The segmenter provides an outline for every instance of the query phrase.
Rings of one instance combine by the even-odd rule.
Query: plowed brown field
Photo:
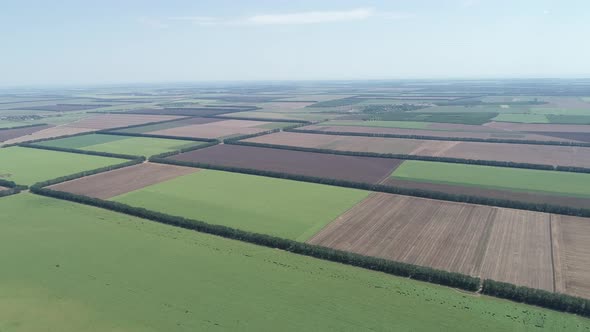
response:
[[[45,125],[41,126],[38,126],[22,128],[10,129],[6,129],[0,130],[0,142],[4,142],[5,141],[34,133],[42,130],[47,129],[53,127],[50,125]]]
[[[402,160],[383,158],[375,158],[337,155],[294,151],[234,145],[217,145],[208,148],[192,151],[169,157],[169,159],[225,166],[237,167],[318,177],[370,183],[378,183],[386,178],[400,164]]]
[[[550,214],[461,203],[448,202],[380,193],[374,193],[331,223],[309,240],[309,243],[343,250],[451,271],[554,291]]]
[[[123,168],[103,173],[93,175],[70,181],[54,185],[49,187],[51,189],[73,193],[102,199],[106,199],[146,187],[147,186],[169,180],[184,175],[190,174],[198,171],[200,169],[169,165],[149,163],[145,163],[137,165]]]
[[[236,135],[243,135],[259,133],[269,129],[262,128],[258,128],[258,126],[263,126],[271,122],[243,120],[223,120],[225,121],[220,121],[203,124],[197,124],[166,129],[149,132],[149,134],[172,136],[178,136],[200,138],[218,138]]]

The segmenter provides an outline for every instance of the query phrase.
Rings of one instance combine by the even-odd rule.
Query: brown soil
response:
[[[116,114],[102,114],[87,118],[68,124],[69,127],[96,129],[94,130],[108,129],[127,126],[164,121],[183,118],[178,116],[158,115],[138,115]]]
[[[55,127],[50,127],[46,129],[41,130],[28,135],[21,136],[16,138],[10,139],[4,142],[6,144],[20,143],[29,141],[33,140],[44,139],[52,138],[62,136],[94,131],[93,129],[85,128],[81,128],[65,126],[57,126]]]
[[[588,142],[590,142],[590,132],[531,132],[534,134],[538,134],[543,135],[560,138],[573,141]]]
[[[526,124],[520,123],[498,122],[491,122],[484,125],[490,128],[500,129],[513,131],[528,132],[586,132],[584,133],[590,132],[590,125],[578,125],[556,124]]]
[[[124,112],[131,114],[154,114],[177,115],[202,116],[210,116],[235,112],[243,111],[245,109],[227,107],[229,108],[207,107],[199,107],[195,108],[175,108],[153,109],[136,109]]]
[[[462,273],[553,291],[553,267],[551,257],[549,214],[460,203],[449,202],[380,193],[374,193],[331,223],[308,241],[309,243],[357,253]]]
[[[89,110],[104,107],[108,107],[113,105],[105,104],[54,104],[56,105],[38,106],[30,106],[25,108],[28,110],[48,111],[61,112],[80,111],[85,110]],[[21,108],[13,108],[17,110]]]
[[[462,195],[486,197],[534,203],[547,204],[566,206],[577,208],[587,208],[590,204],[590,199],[586,198],[569,197],[526,192],[519,192],[504,190],[491,189],[444,184],[421,182],[391,178],[387,178],[383,183],[384,184],[398,187],[409,188],[443,192]]]
[[[212,147],[193,151],[170,157],[170,159],[218,165],[262,170],[327,178],[369,183],[378,183],[390,175],[393,170],[401,164],[401,160],[382,158],[374,158],[336,155],[254,147],[233,145],[218,145]]]
[[[255,127],[268,124],[268,122],[244,120],[226,120],[201,124],[197,124],[153,131],[148,134],[185,137],[204,138],[219,138],[236,135],[243,135],[260,133],[268,129]]]
[[[0,142],[4,142],[5,141],[34,133],[42,130],[47,129],[53,127],[50,125],[43,125],[45,126],[40,126],[30,127],[18,129],[6,129],[0,130]]]
[[[54,185],[48,188],[103,199],[107,199],[113,197],[143,188],[147,186],[162,182],[184,175],[191,174],[200,169],[169,165],[149,163],[141,164],[94,175]]]

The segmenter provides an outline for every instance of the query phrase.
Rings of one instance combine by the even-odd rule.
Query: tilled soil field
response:
[[[590,223],[588,219],[568,216],[553,215],[551,219],[554,257],[556,269],[556,291],[582,297],[590,298],[590,280],[588,277],[590,274]]]
[[[158,115],[138,115],[116,114],[102,114],[86,118],[69,124],[68,126],[80,128],[86,128],[98,130],[137,125],[165,121],[183,118],[178,116]]]
[[[270,123],[270,122],[244,120],[224,120],[202,124],[195,124],[186,126],[182,126],[147,132],[150,134],[170,136],[202,138],[219,138],[237,135],[241,135],[256,134],[269,129],[258,126],[263,126]]]
[[[39,131],[53,127],[54,126],[48,125],[44,125],[42,126],[38,126],[22,128],[0,130],[0,142],[2,142],[17,138],[23,136],[32,134]]]
[[[184,175],[191,174],[200,170],[196,168],[183,167],[171,165],[147,163],[137,165],[123,168],[103,173],[101,173],[50,186],[49,188],[55,190],[68,192],[102,199],[106,199],[132,191],[140,189],[150,185],[162,182]]]
[[[262,170],[327,178],[369,183],[378,183],[387,177],[402,161],[395,159],[360,157],[293,151],[225,144],[188,152],[170,157],[169,159],[209,164]]]
[[[510,209],[425,199],[380,193],[375,193],[338,218],[310,239],[309,243],[343,250],[451,271],[553,291],[554,286],[549,214]]]
[[[217,107],[198,107],[194,108],[179,108],[149,109],[138,109],[127,111],[124,113],[137,114],[161,114],[166,115],[201,116],[210,116],[229,113],[236,112],[245,111],[249,110],[256,109],[255,107],[229,107],[225,108]]]

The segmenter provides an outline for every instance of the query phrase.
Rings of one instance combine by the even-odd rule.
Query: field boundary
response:
[[[7,130],[21,129],[34,127],[41,126],[45,126],[49,124],[43,123],[39,123],[37,124],[32,124],[20,126],[10,127],[4,128],[0,128],[0,131]]]
[[[371,152],[347,151],[293,146],[252,142],[245,142],[240,139],[226,141],[227,144],[241,145],[246,146],[287,150],[327,154],[343,155],[352,156],[412,160],[449,163],[488,166],[526,169],[581,173],[590,173],[590,168],[563,166],[556,166],[543,164],[523,163],[499,161],[442,157],[403,154],[387,154]],[[247,136],[245,139],[252,138]]]
[[[590,209],[576,208],[567,206],[551,205],[543,203],[529,203],[525,202],[491,198],[478,196],[458,195],[445,192],[399,187],[387,185],[366,183],[335,179],[316,177],[289,173],[285,173],[255,169],[226,166],[220,165],[177,160],[164,158],[153,157],[148,159],[151,162],[168,164],[182,166],[217,170],[284,179],[328,185],[359,189],[377,192],[440,200],[482,205],[501,207],[524,210],[582,217],[590,217]]]
[[[374,133],[364,133],[348,132],[328,131],[297,129],[290,129],[285,131],[310,134],[321,134],[337,136],[375,137],[387,138],[413,139],[443,141],[462,141],[467,142],[490,143],[520,144],[535,145],[569,146],[584,147],[590,147],[590,143],[580,142],[556,141],[521,140],[509,139],[496,139],[492,138],[488,139],[483,138],[453,137],[442,137],[423,135],[384,134]]]
[[[249,232],[225,226],[209,224],[203,221],[170,215],[124,204],[45,188],[48,184],[38,183],[31,187],[31,192],[38,195],[46,196],[105,209],[169,225],[271,248],[284,250],[291,253],[344,264],[397,276],[425,282],[447,286],[473,292],[481,292],[488,295],[538,306],[554,310],[590,317],[590,300],[577,297],[498,282],[488,279],[483,281],[477,277],[410,264],[342,251],[258,233]],[[44,182],[55,184],[55,179]]]
[[[102,130],[97,132],[98,134],[109,135],[127,136],[132,137],[158,138],[162,139],[181,140],[187,141],[206,142],[214,142],[218,139],[202,138],[191,137],[179,136],[173,136],[153,134],[139,133],[134,133],[120,132],[109,130]]]
[[[87,150],[49,146],[35,144],[29,143],[21,143],[17,145],[20,147],[54,151],[81,154],[97,156],[124,159],[134,160],[138,159],[142,160],[142,161],[147,159],[143,156],[131,155],[110,153],[108,152],[101,152],[97,151]]]
[[[255,121],[274,122],[297,123],[307,125],[314,123],[310,121],[291,119],[287,119],[265,118],[254,118],[246,117],[232,116],[214,115],[210,115],[208,116],[201,116],[199,117],[208,118],[224,119],[239,120]],[[232,113],[228,113],[226,114],[230,114]]]

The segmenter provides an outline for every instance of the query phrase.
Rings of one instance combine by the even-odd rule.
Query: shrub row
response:
[[[152,156],[148,159],[156,158],[164,158],[186,152],[192,151],[209,147],[216,145],[220,143],[217,139],[213,141],[205,144],[194,146],[188,147],[181,149],[173,151],[166,152]]]
[[[390,274],[472,291],[479,289],[481,283],[479,278],[445,271],[361,255],[308,244],[258,233],[254,233],[219,225],[210,224],[200,221],[165,214],[141,208],[133,207],[122,203],[98,199],[85,196],[43,188],[39,183],[30,188],[34,193],[98,207],[166,224],[254,244],[288,251],[294,253],[382,272]]]
[[[556,167],[549,165],[525,163],[507,162],[502,161],[482,160],[467,159],[444,157],[426,156],[402,154],[386,154],[370,152],[350,151],[341,151],[337,150],[313,148],[292,146],[240,141],[243,138],[239,138],[226,141],[227,144],[241,145],[248,146],[269,148],[287,150],[318,153],[366,157],[386,158],[395,159],[414,160],[438,162],[466,164],[502,167],[519,168],[541,170],[556,170]]]
[[[124,162],[119,164],[111,165],[91,170],[81,172],[57,178],[36,183],[29,188],[33,193],[35,189],[56,184],[63,182],[69,181],[83,177],[105,172],[113,170],[131,166],[143,163],[145,159],[136,159]]]
[[[247,174],[285,179],[329,185],[359,189],[370,191],[411,196],[441,200],[467,203],[510,208],[567,215],[586,217],[590,217],[590,209],[575,208],[565,206],[551,205],[544,203],[532,203],[493,198],[485,197],[453,194],[447,192],[433,191],[411,188],[396,187],[388,185],[364,183],[335,179],[315,177],[311,176],[252,169],[201,163],[160,158],[151,158],[150,161],[160,163],[191,167],[211,169]]]
[[[159,121],[150,122],[139,124],[125,126],[106,129],[105,130],[111,131],[118,130],[122,130],[140,127],[151,125],[160,124],[177,121],[182,120],[188,118],[190,118],[190,116],[187,116],[183,117],[174,119]],[[136,113],[120,112],[98,112],[96,113],[105,114],[116,114],[135,115],[141,115]]]
[[[238,141],[256,137],[266,135],[273,133],[280,132],[282,128],[276,128],[274,129],[257,133],[253,134],[249,134],[235,137],[228,138],[223,140],[224,143],[229,144],[238,144]]]
[[[19,143],[15,143],[4,145],[4,147],[19,146],[23,144],[29,144],[47,141],[74,137],[78,136],[82,136],[96,133],[98,131],[88,131],[90,132],[85,132],[73,134],[70,134],[58,136],[53,137],[30,140],[25,142]]]
[[[565,312],[577,314],[590,317],[590,300],[558,293],[549,292],[544,290],[530,288],[522,286],[517,286],[512,284],[490,280],[484,280],[483,285],[482,293],[488,295],[511,300],[528,304]]]
[[[13,188],[17,187],[17,184],[13,181],[8,180],[0,178],[0,186],[9,188]]]
[[[212,115],[208,115],[206,116],[201,116],[199,117],[210,118],[224,119],[241,120],[256,121],[275,122],[296,123],[309,124],[312,122],[303,120],[287,119],[265,118],[256,118],[244,117],[234,116]]]
[[[37,124],[32,124],[19,126],[4,128],[0,128],[0,131],[5,130],[21,129],[26,128],[41,126],[44,126],[48,124],[43,123],[39,123]]]
[[[17,188],[11,188],[4,190],[0,190],[0,197],[3,197],[20,193],[21,189]]]
[[[108,135],[128,136],[133,137],[157,138],[165,139],[184,140],[190,141],[207,142],[217,142],[217,139],[201,138],[190,137],[178,136],[160,135],[156,134],[136,133],[121,132],[108,130],[102,130],[97,133]]]
[[[492,138],[488,139],[480,138],[456,137],[442,137],[419,135],[388,134],[370,133],[343,132],[312,130],[291,129],[287,131],[302,133],[331,135],[342,136],[350,136],[373,137],[391,138],[412,139],[447,141],[463,141],[470,142],[493,143],[520,144],[537,145],[573,146],[584,147],[590,147],[590,143],[581,142],[555,141],[520,140],[512,139],[496,139]]]
[[[141,156],[130,155],[122,154],[116,154],[107,152],[91,151],[84,150],[78,149],[68,148],[49,146],[27,143],[22,143],[18,145],[23,147],[39,149],[56,151],[74,153],[89,155],[107,157],[123,159],[138,159],[145,160],[145,157]]]

